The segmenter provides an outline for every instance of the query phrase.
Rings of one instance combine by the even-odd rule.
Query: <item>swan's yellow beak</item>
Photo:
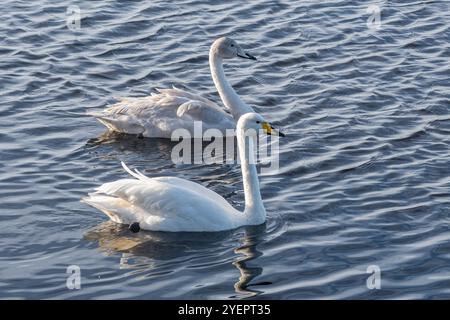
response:
[[[284,137],[285,135],[285,134],[278,130],[273,127],[270,123],[266,122],[262,122],[261,127],[262,125],[262,128],[267,135],[272,135]]]

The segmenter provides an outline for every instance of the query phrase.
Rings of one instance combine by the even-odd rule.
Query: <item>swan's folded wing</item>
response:
[[[196,193],[201,194],[207,197],[212,199],[216,202],[222,205],[229,205],[228,203],[222,196],[198,183],[192,182],[192,181],[176,177],[169,176],[152,178],[148,177],[141,172],[137,169],[131,170],[124,162],[120,162],[125,171],[138,180],[151,183],[157,181],[168,185],[172,185],[184,188],[191,191],[195,191]]]
[[[145,116],[145,112],[157,108],[177,110],[182,104],[190,101],[221,111],[223,110],[215,103],[199,95],[175,88],[171,89],[155,89],[160,93],[154,93],[149,96],[143,97],[127,98],[123,98],[118,102],[105,109],[105,112],[109,114],[122,114],[138,116]]]
[[[209,124],[220,123],[225,119],[229,118],[230,121],[232,121],[231,116],[219,109],[212,107],[209,105],[199,101],[188,101],[179,106],[177,110],[177,116],[181,118],[188,116],[195,121],[202,121]]]
[[[153,179],[160,182],[178,186],[187,190],[189,190],[208,198],[212,200],[216,203],[222,206],[231,206],[222,196],[198,183],[193,182],[189,180],[183,179],[176,177],[158,177]]]
[[[114,104],[105,109],[103,112],[109,115],[130,115],[136,117],[145,117],[146,113],[154,111],[154,109],[176,109],[180,105],[188,101],[186,98],[173,96],[168,96],[160,94],[155,94],[150,96],[135,98],[125,98]]]
[[[198,101],[215,108],[220,108],[217,104],[210,100],[196,93],[189,92],[174,87],[171,89],[157,89],[157,91],[164,95],[169,96],[183,98],[187,100],[194,101]]]

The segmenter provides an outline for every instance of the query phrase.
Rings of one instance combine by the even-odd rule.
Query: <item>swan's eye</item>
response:
[[[260,124],[260,121],[256,121],[257,124]]]
[[[234,47],[234,44],[231,44],[231,47]]]

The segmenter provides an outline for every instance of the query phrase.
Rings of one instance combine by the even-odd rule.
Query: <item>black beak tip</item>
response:
[[[258,59],[252,55],[248,53],[244,53],[244,55],[237,54],[238,57],[242,58],[256,61]]]
[[[279,132],[279,136],[281,137],[285,137],[286,136],[283,132]]]

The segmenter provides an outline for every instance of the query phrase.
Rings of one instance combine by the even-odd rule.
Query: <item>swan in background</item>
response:
[[[237,139],[242,172],[245,201],[245,208],[243,212],[238,211],[226,201],[223,197],[199,184],[175,177],[166,177],[148,178],[137,170],[133,172],[122,162],[124,169],[136,179],[124,179],[104,184],[96,189],[95,193],[90,194],[83,201],[103,212],[115,222],[130,225],[130,230],[136,232],[142,229],[154,231],[186,232],[207,232],[227,230],[246,225],[258,225],[264,223],[266,219],[266,212],[261,197],[253,150],[256,143],[257,133],[261,128],[267,134],[285,136],[275,129],[258,114],[254,113],[247,113],[240,118],[237,124]]]
[[[226,79],[222,63],[224,59],[231,59],[236,57],[253,60],[257,59],[246,52],[233,40],[225,36],[214,41],[210,49],[209,62],[213,81],[225,106],[231,114],[231,116],[215,103],[199,95],[175,88],[171,89],[157,89],[158,93],[146,97],[126,98],[100,112],[89,111],[88,114],[95,117],[108,128],[113,131],[139,135],[141,137],[170,138],[174,129],[187,129],[193,138],[194,134],[194,121],[202,121],[202,131],[212,128],[220,130],[224,135],[234,132],[236,122],[241,115],[254,111],[251,107],[244,103]],[[227,128],[234,130],[227,132]]]

